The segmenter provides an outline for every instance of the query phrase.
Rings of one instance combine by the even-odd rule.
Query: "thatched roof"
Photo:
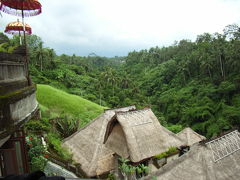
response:
[[[212,141],[202,144],[195,144],[191,147],[190,151],[177,159],[168,163],[156,172],[142,179],[145,180],[152,179],[152,177],[156,177],[156,179],[161,180],[203,180],[201,179],[208,180],[240,180],[240,133],[237,131],[235,131],[230,133]]]
[[[184,129],[180,132],[176,134],[177,136],[186,141],[188,146],[190,146],[197,142],[199,142],[206,139],[204,136],[202,136],[191,129],[191,128],[188,127]]]
[[[73,160],[81,165],[82,170],[90,177],[102,174],[115,168],[113,167],[114,160],[113,155],[117,154],[124,158],[128,158],[133,162],[139,162],[160,153],[167,151],[170,146],[177,146],[186,145],[186,142],[181,139],[161,125],[156,117],[150,109],[138,110],[136,111],[134,106],[126,108],[107,110],[87,126],[63,141],[63,147],[66,147],[73,155]]]
[[[117,153],[119,155],[125,158],[129,158],[133,162],[139,162],[143,160],[166,151],[172,146],[177,147],[183,145],[187,143],[178,137],[173,133],[162,126],[160,124],[158,120],[151,110],[152,109],[144,109],[140,110],[126,112],[122,112],[116,113],[116,116],[108,123],[107,128],[106,136],[105,137],[106,147]]]
[[[110,157],[115,153],[111,150],[106,148],[103,143],[106,130],[108,122],[110,121],[115,114],[115,112],[122,112],[136,109],[134,105],[129,107],[109,110],[105,110],[105,112],[90,123],[88,125],[64,140],[63,143],[63,147],[66,147],[73,155],[73,160],[81,165],[82,170],[86,173],[86,175],[90,177],[95,176],[98,174],[100,174],[111,169],[106,165],[108,167],[102,167],[104,166],[97,162],[104,162],[105,159]]]

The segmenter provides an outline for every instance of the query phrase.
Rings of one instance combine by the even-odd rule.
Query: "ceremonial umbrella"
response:
[[[6,13],[18,16],[26,17],[27,16],[33,16],[37,15],[41,13],[41,6],[40,2],[37,1],[39,0],[0,0],[1,4],[0,6],[0,10],[1,10]]]
[[[24,30],[23,23],[18,20],[17,21],[9,23],[6,27],[4,32],[10,34],[19,34],[20,40],[20,45],[22,45],[21,36],[21,34]],[[30,35],[31,33],[32,35],[32,30],[30,26],[27,24],[25,24],[25,33]]]
[[[37,0],[0,0],[0,10],[1,10],[6,13],[14,15],[21,16],[22,17],[23,29],[24,38],[24,42],[26,49],[26,65],[27,73],[26,75],[28,79],[28,83],[31,84],[30,81],[28,70],[28,64],[27,47],[25,31],[24,17],[27,16],[34,16],[40,14],[41,12],[42,7],[39,1]]]
[[[24,17],[33,16],[40,14],[41,12],[42,7],[39,1],[37,0],[0,0],[0,10],[1,10],[6,13],[22,17],[23,28],[24,40],[26,46],[25,28],[24,21]]]

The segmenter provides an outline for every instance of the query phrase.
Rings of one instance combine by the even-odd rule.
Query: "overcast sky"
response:
[[[54,48],[58,55],[64,53],[70,55],[74,53],[81,56],[85,56],[93,52],[101,56],[125,56],[131,51],[136,50],[147,49],[157,46],[161,47],[173,44],[175,40],[188,39],[195,40],[198,35],[207,32],[212,33],[217,32],[221,32],[226,25],[236,23],[240,25],[240,0],[39,0],[42,5],[42,14],[32,17],[26,19],[26,21],[32,28],[33,33],[41,37],[44,42],[45,47]],[[4,27],[10,22],[16,20],[17,18],[8,14],[2,13],[3,17],[0,20],[1,31],[4,31]]]

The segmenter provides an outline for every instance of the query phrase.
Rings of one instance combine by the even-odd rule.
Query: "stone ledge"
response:
[[[5,62],[0,62],[0,84],[2,80],[3,81],[9,81],[13,80],[14,81],[15,79],[24,78],[26,75],[26,68],[24,64],[22,63],[15,62],[3,61]]]
[[[0,65],[4,65],[15,66],[24,66],[24,64],[21,60],[20,62],[18,61],[14,62],[16,61],[9,61],[5,60],[7,61],[0,61]]]
[[[36,90],[36,86],[32,85],[10,93],[0,96],[0,131],[5,130],[3,131],[8,132],[10,127],[10,131],[12,126],[14,127],[21,123],[27,119],[30,114],[36,109],[37,109],[38,104],[35,97]]]
[[[4,96],[2,95],[7,94],[13,91],[18,91],[16,90],[24,88],[28,86],[28,82],[26,78],[22,78],[13,80],[5,81],[0,81],[0,96]]]
[[[14,132],[20,128],[28,121],[32,118],[33,118],[36,113],[37,112],[39,108],[38,105],[37,105],[28,116],[23,119],[17,123],[14,124],[14,123],[3,129],[5,130],[1,131],[0,132],[0,139],[6,138],[6,137],[10,135]]]
[[[26,97],[36,91],[36,86],[34,83],[33,85],[23,88],[19,90],[14,91],[7,94],[1,95],[0,98],[0,109],[5,105],[16,102]]]
[[[6,61],[17,62],[24,62],[25,60],[24,56],[18,54],[14,54],[2,52],[0,52],[0,62]]]

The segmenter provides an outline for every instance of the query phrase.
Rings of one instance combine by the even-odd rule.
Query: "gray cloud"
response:
[[[87,56],[89,53],[94,52],[99,55],[106,56],[118,56],[127,55],[129,51],[144,49],[156,46],[166,46],[172,44],[174,40],[189,39],[195,40],[196,36],[205,32],[220,32],[226,25],[234,23],[240,23],[240,12],[239,14],[240,1],[212,0],[192,1],[194,0],[170,0],[166,1],[152,0],[144,0],[140,1],[136,0],[80,0],[73,0],[69,1],[65,0],[40,0],[43,7],[43,11],[41,15],[34,17],[26,18],[26,22],[33,28],[33,33],[41,37],[47,46],[55,49],[58,54],[66,53],[70,55],[74,53],[78,55]],[[3,30],[8,22],[16,20],[16,17],[2,13],[3,17],[0,22],[0,26]]]

